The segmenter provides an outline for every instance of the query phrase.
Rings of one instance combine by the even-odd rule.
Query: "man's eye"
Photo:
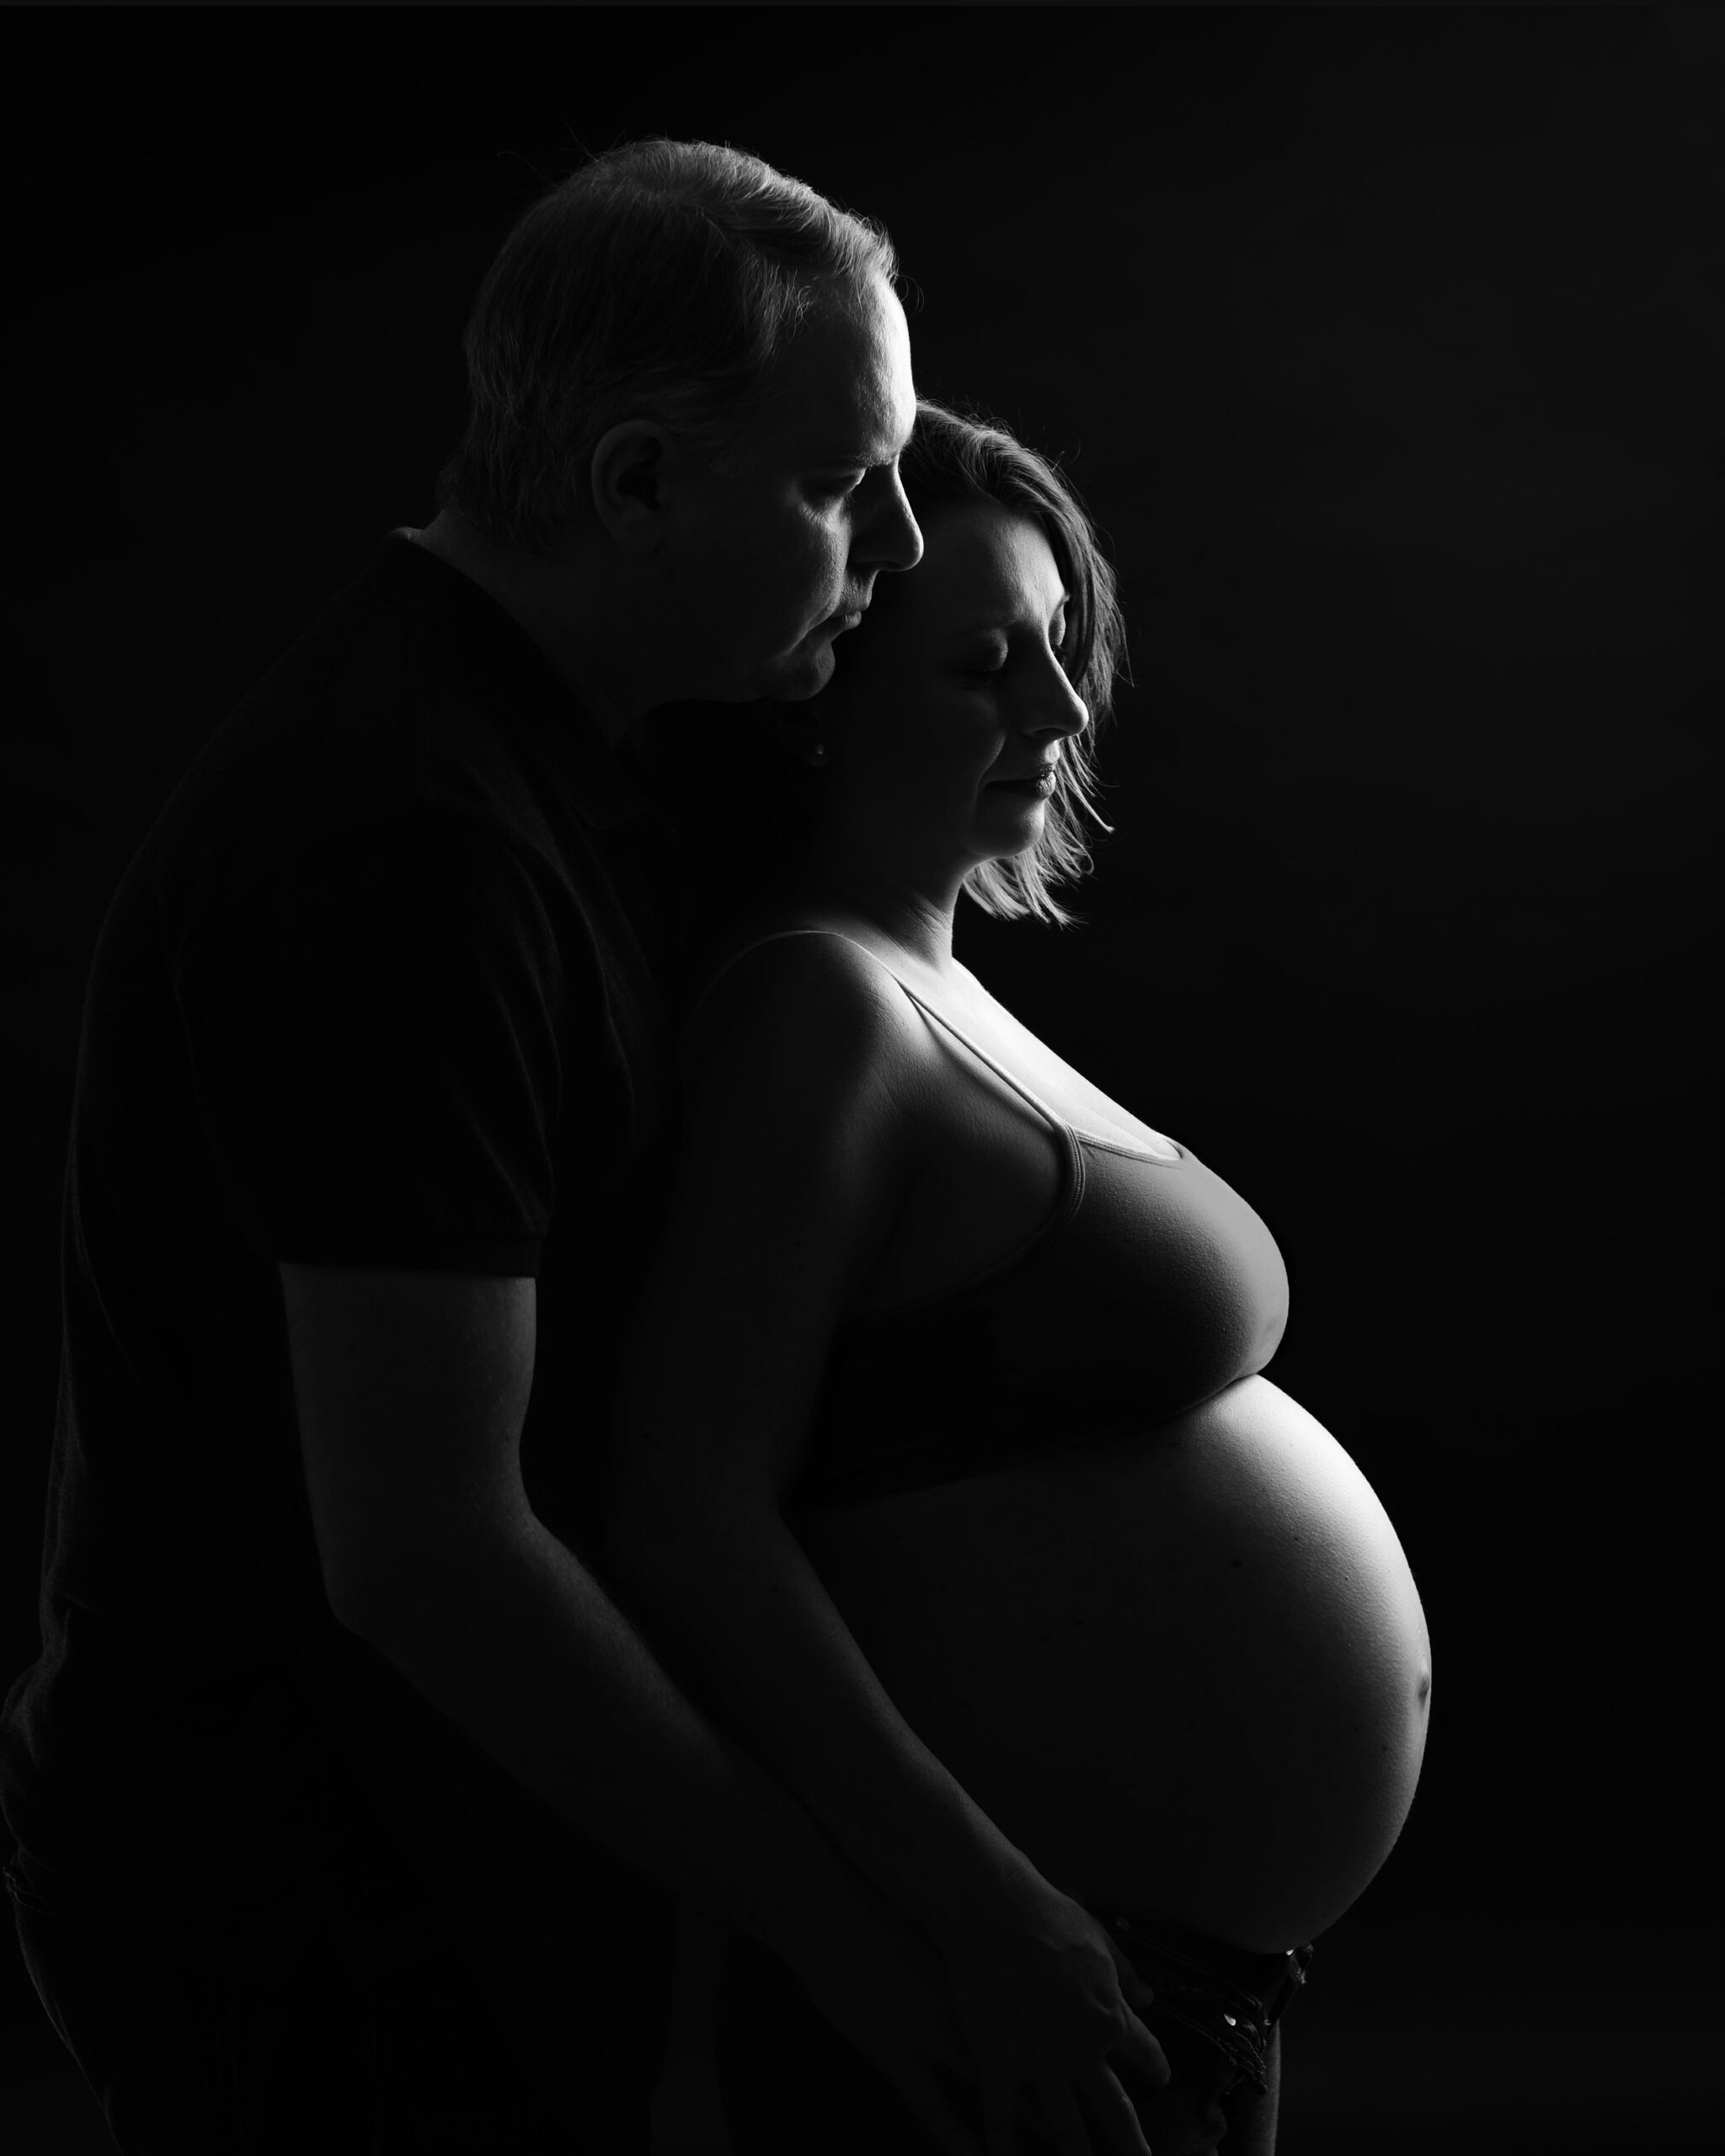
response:
[[[867,472],[862,470],[856,470],[848,472],[835,475],[822,483],[822,491],[832,498],[841,498],[855,492],[860,486]]]

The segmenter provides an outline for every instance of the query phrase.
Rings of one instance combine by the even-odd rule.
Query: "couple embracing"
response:
[[[1186,1145],[1103,1092],[1020,1022],[953,954],[958,905],[1062,923],[1097,814],[1094,746],[1124,645],[1113,579],[1082,504],[1052,463],[997,424],[920,398],[888,236],[746,154],[655,140],[597,157],[526,212],[485,276],[466,334],[471,414],[428,526],[398,530],[206,744],[125,873],[91,965],[67,1170],[61,1367],[36,1661],[8,1695],[0,1753],[18,1934],[37,1990],[126,2150],[948,2152],[948,2156],[1260,2156],[1274,2147],[1282,2011],[1401,1832],[1423,1756],[1430,1657],[1418,1597],[1392,1526],[1337,1439],[1263,1375],[1287,1322],[1287,1273],[1265,1222]],[[705,2058],[713,2104],[676,2108]]]

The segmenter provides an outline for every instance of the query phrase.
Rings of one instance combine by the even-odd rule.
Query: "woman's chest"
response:
[[[889,1241],[868,1283],[860,1314],[871,1315],[951,1290],[1012,1257],[1058,1214],[1076,1168],[1075,1143],[1062,1126],[1132,1151],[1176,1162],[1178,1150],[1167,1139],[1138,1122],[1016,1022],[972,1006],[954,1019],[961,1033],[925,1009],[928,1050],[902,1091],[916,1167]]]
[[[936,995],[917,995],[927,1020],[937,1039],[959,1051],[958,1075],[1017,1097],[1028,1094],[1043,1107],[1085,1136],[1114,1145],[1176,1161],[1179,1150],[1169,1139],[1139,1119],[1071,1064],[991,994],[967,968]]]

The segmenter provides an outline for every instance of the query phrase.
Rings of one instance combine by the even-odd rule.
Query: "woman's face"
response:
[[[838,675],[808,711],[829,748],[816,846],[903,888],[955,895],[955,883],[979,862],[1023,851],[1040,835],[1055,764],[1089,716],[1057,659],[1068,596],[1054,553],[1037,522],[991,502],[937,510],[924,525],[925,555],[914,571],[879,580],[870,612],[840,649]]]

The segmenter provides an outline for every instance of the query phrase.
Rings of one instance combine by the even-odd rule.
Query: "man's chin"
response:
[[[830,639],[816,643],[806,643],[777,660],[763,672],[758,695],[775,701],[793,702],[806,700],[823,691],[832,680],[836,667]]]

